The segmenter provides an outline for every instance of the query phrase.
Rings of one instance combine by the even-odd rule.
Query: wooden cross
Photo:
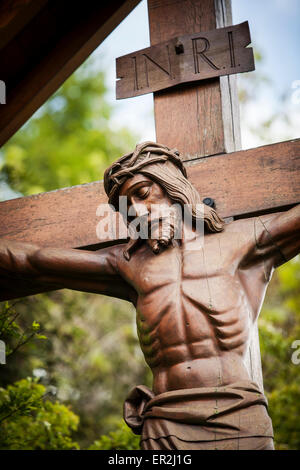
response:
[[[249,217],[263,213],[280,211],[300,202],[300,139],[241,152],[239,115],[236,79],[234,74],[176,87],[154,93],[156,136],[158,142],[179,150],[184,155],[189,177],[203,198],[210,197],[214,199],[218,211],[222,217]],[[99,220],[96,213],[97,207],[107,200],[101,181],[0,203],[0,238],[33,243],[43,246],[52,246],[94,249],[113,240],[99,240],[96,234],[96,227]],[[178,36],[211,30],[232,24],[230,0],[148,0],[151,46],[166,41]],[[45,288],[28,281],[11,281],[3,277],[0,281],[0,300],[10,299],[40,292]],[[248,357],[248,367],[253,380],[262,385],[260,355],[257,333],[252,340]],[[10,127],[8,122],[5,129]]]

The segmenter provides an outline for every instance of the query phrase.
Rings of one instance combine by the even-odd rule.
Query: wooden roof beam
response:
[[[141,0],[112,0],[108,2],[98,2],[90,1],[69,3],[58,0],[53,0],[46,2],[39,1],[39,8],[33,9],[30,1],[24,2],[23,8],[16,10],[14,15],[6,19],[0,27],[0,79],[6,83],[6,104],[0,107],[0,146],[4,144],[62,84],[88,57],[126,16],[130,13]],[[27,23],[20,22],[19,15],[26,15],[26,8],[30,9]],[[10,41],[1,41],[4,31],[6,38],[11,37]]]

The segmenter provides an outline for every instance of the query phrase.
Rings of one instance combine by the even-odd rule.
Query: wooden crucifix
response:
[[[283,143],[240,152],[238,109],[235,78],[231,75],[154,92],[157,142],[164,144],[145,143],[108,169],[105,176],[105,193],[101,182],[1,203],[0,214],[2,219],[0,253],[1,299],[9,299],[45,290],[65,287],[116,296],[131,301],[137,308],[137,323],[140,341],[146,360],[153,372],[153,391],[139,385],[131,393],[125,403],[125,420],[136,433],[142,433],[142,449],[273,449],[271,424],[262,387],[259,347],[256,321],[273,269],[297,254],[299,250],[299,206],[292,207],[300,201],[299,174],[299,141]],[[97,206],[108,199],[118,211],[117,197],[126,196],[137,217],[151,213],[151,205],[159,202],[170,208],[174,202],[191,205],[192,220],[204,219],[205,232],[203,246],[193,250],[195,233],[193,222],[189,227],[183,224],[181,240],[173,240],[172,230],[165,236],[164,221],[168,216],[158,219],[153,238],[145,241],[101,240],[97,237]],[[149,0],[149,20],[152,46],[177,37],[228,26],[231,22],[230,2],[219,0]],[[202,204],[204,198],[214,199],[216,210]]]

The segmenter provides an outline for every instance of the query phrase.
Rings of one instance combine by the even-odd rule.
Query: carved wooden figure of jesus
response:
[[[267,412],[267,402],[263,393],[250,377],[244,361],[254,325],[259,314],[266,290],[274,269],[299,253],[300,243],[300,204],[285,212],[238,220],[226,224],[214,209],[202,204],[199,194],[187,179],[184,167],[177,152],[159,144],[147,142],[137,146],[134,152],[123,156],[106,171],[104,181],[110,203],[119,211],[119,196],[127,196],[127,209],[148,223],[155,204],[170,208],[170,214],[156,220],[156,225],[150,239],[137,239],[93,252],[71,249],[41,248],[33,245],[4,241],[0,245],[0,271],[12,277],[33,279],[53,288],[68,288],[113,296],[130,301],[135,305],[137,313],[137,327],[141,348],[153,375],[153,390],[141,385],[133,389],[124,403],[124,419],[134,432],[141,435],[141,449],[273,449],[273,435],[272,424]],[[174,203],[189,207],[192,224],[182,224],[180,240],[174,238],[177,222],[171,209]],[[205,229],[203,243],[199,244],[195,226],[198,219],[203,220]]]

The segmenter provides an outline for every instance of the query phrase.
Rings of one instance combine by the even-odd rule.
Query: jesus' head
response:
[[[127,210],[132,214],[133,208],[135,216],[144,217],[147,224],[151,220],[153,225],[153,211],[156,206],[164,207],[164,217],[159,216],[157,227],[147,241],[153,252],[158,253],[162,247],[166,247],[173,240],[177,216],[173,209],[174,202],[181,208],[187,207],[191,214],[191,219],[196,222],[198,218],[204,221],[205,229],[209,232],[218,232],[223,230],[224,222],[214,209],[202,203],[199,194],[192,184],[188,181],[185,169],[177,150],[173,150],[163,145],[151,142],[145,142],[136,146],[135,151],[123,156],[111,165],[106,171],[104,177],[104,187],[109,198],[109,202],[118,212],[119,208],[119,196],[127,196]],[[138,241],[131,241],[131,249],[135,246]],[[126,255],[129,259],[129,250]],[[126,218],[132,221],[132,217]],[[161,214],[161,209],[157,212]]]

